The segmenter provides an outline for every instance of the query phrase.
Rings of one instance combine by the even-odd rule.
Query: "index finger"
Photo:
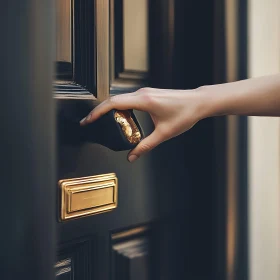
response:
[[[139,96],[134,93],[126,93],[128,94],[124,94],[116,95],[104,101],[92,110],[88,115],[88,116],[81,120],[80,123],[81,125],[85,125],[95,121],[102,116],[108,112],[113,109],[123,110],[134,109],[140,109],[140,103]]]

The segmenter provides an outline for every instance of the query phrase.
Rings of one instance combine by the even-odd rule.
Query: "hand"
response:
[[[148,88],[143,88],[133,93],[123,94],[114,96],[103,102],[99,105],[85,118],[80,121],[81,125],[85,125],[93,122],[109,111],[113,109],[123,110],[134,109],[147,112],[149,113],[155,126],[155,130],[147,137],[142,140],[128,155],[128,160],[132,162],[139,158],[143,154],[150,151],[161,143],[182,133],[188,130],[203,117],[201,113],[202,111],[202,104],[199,90],[171,90]]]

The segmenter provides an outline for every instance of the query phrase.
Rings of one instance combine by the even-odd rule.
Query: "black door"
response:
[[[226,222],[225,185],[226,179],[225,140],[226,120],[208,119],[198,124],[190,131],[163,144],[133,164],[126,162],[126,151],[114,151],[106,147],[118,137],[115,130],[111,130],[113,118],[103,122],[101,126],[80,127],[79,121],[101,101],[113,95],[133,91],[145,86],[168,88],[193,88],[207,84],[224,81],[225,58],[224,37],[224,1],[126,0],[93,0],[11,1],[1,4],[6,12],[0,19],[4,42],[1,46],[2,63],[1,80],[1,122],[3,133],[1,137],[1,182],[3,202],[3,220],[1,258],[3,279],[52,279],[53,273],[57,279],[99,280],[142,279],[219,279],[225,279],[226,269]],[[152,132],[153,126],[148,114],[134,111],[146,134]],[[106,146],[94,143],[105,135],[108,141]],[[51,68],[55,59],[55,71]]]
[[[58,242],[56,273],[58,279],[87,279],[107,280],[171,278],[196,274],[201,276],[205,274],[196,270],[202,259],[210,274],[212,267],[209,261],[212,251],[213,237],[210,230],[215,212],[211,198],[214,183],[212,166],[214,141],[214,131],[213,120],[204,121],[191,132],[162,145],[154,151],[132,164],[126,161],[126,152],[116,152],[94,142],[93,137],[111,128],[109,122],[101,127],[79,127],[79,120],[88,114],[96,104],[112,95],[133,91],[143,86],[171,87],[176,88],[192,88],[213,82],[212,71],[214,62],[212,58],[213,48],[207,48],[201,45],[203,34],[208,47],[213,43],[213,26],[204,26],[213,20],[214,8],[212,3],[208,4],[208,9],[204,13],[204,24],[197,25],[195,30],[190,26],[191,20],[183,20],[185,16],[184,11],[190,16],[190,8],[194,14],[199,11],[200,6],[194,2],[187,3],[172,1],[124,0],[56,0],[57,8],[57,73],[55,98],[57,106],[57,128],[58,184],[57,188]],[[134,112],[147,135],[153,129],[149,116],[141,112]],[[117,136],[112,130],[111,141],[116,141]],[[201,61],[204,65],[203,71],[197,66]],[[195,38],[197,42],[189,43],[188,38]],[[205,249],[202,256],[198,253],[201,249]],[[189,269],[185,270],[184,261]],[[209,226],[209,233],[204,233]],[[197,223],[203,219],[203,223]]]

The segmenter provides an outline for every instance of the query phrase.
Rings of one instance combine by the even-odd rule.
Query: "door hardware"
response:
[[[96,121],[84,127],[84,139],[89,142],[97,143],[107,147],[112,150],[117,151],[129,150],[133,148],[143,139],[144,135],[140,125],[135,115],[132,110],[126,111],[111,110],[106,114]]]
[[[133,111],[133,110],[122,111],[118,110],[112,110],[107,113],[94,122],[84,126],[80,126],[79,120],[92,109],[92,105],[82,102],[72,101],[60,108],[59,109],[57,132],[59,140],[62,144],[75,145],[79,145],[83,143],[95,143],[106,147],[114,151],[121,151],[133,149],[144,137],[144,133]]]
[[[78,178],[70,179],[60,180],[58,184],[61,192],[61,204],[60,219],[65,220],[102,213],[117,208],[118,183],[118,179],[114,173],[109,174],[105,174],[87,177]]]

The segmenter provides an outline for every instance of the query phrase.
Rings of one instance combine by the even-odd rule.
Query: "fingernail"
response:
[[[86,118],[86,120],[90,120],[91,118],[91,114],[89,114]]]
[[[138,159],[138,156],[134,155],[130,155],[128,158],[128,161],[132,163],[133,162]]]
[[[86,119],[88,117],[84,117],[80,122],[81,123],[83,123]]]

